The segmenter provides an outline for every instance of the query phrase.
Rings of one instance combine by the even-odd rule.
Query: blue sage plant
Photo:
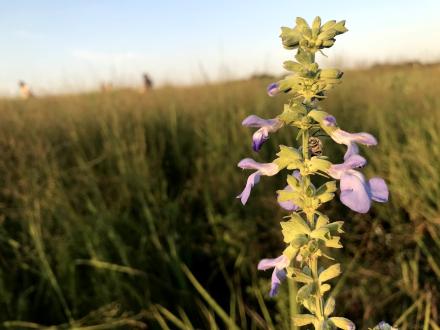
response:
[[[385,181],[377,177],[367,179],[359,170],[367,164],[366,159],[359,154],[359,145],[372,146],[377,144],[375,137],[367,133],[350,133],[339,127],[335,117],[321,109],[318,102],[326,98],[326,93],[340,83],[343,73],[337,69],[320,69],[315,60],[316,54],[334,45],[336,36],[346,32],[345,21],[338,22],[334,20],[321,24],[321,19],[316,17],[311,26],[302,18],[297,18],[295,28],[282,27],[281,37],[284,48],[296,51],[295,60],[284,61],[284,68],[292,73],[280,81],[268,85],[267,91],[270,97],[286,92],[291,97],[281,113],[276,118],[264,119],[254,115],[245,118],[242,124],[248,127],[257,128],[252,138],[253,151],[259,151],[270,135],[285,127],[295,127],[298,131],[297,137],[298,147],[280,145],[277,157],[272,162],[260,163],[250,158],[245,158],[238,163],[239,168],[255,171],[248,177],[245,188],[238,197],[245,205],[252,189],[259,181],[262,176],[274,176],[283,170],[287,170],[287,186],[277,191],[277,199],[280,206],[288,212],[287,221],[281,221],[281,228],[286,246],[281,255],[272,259],[262,259],[257,266],[259,270],[273,269],[270,293],[271,298],[276,295],[280,285],[288,276],[301,285],[297,293],[297,302],[303,306],[305,312],[294,316],[293,321],[296,326],[313,325],[315,329],[355,329],[354,323],[346,318],[332,315],[335,308],[335,300],[331,296],[326,298],[326,294],[331,288],[329,281],[341,274],[341,267],[330,255],[330,250],[343,248],[340,238],[344,221],[333,221],[319,210],[321,206],[334,198],[338,189],[337,181],[339,181],[340,201],[355,212],[364,213],[368,212],[373,201],[382,203],[387,202],[389,193]],[[346,146],[346,153],[340,163],[334,165],[322,152],[322,143],[318,136],[327,135],[336,143]],[[325,179],[324,183],[317,186],[317,176]],[[323,257],[328,260],[325,268],[320,262]]]

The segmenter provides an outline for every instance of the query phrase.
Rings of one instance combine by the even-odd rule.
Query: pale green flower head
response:
[[[293,49],[300,48],[308,52],[313,54],[322,49],[331,47],[334,43],[337,35],[344,33],[348,31],[345,27],[345,20],[337,22],[334,20],[329,21],[322,25],[320,17],[315,18],[311,26],[302,18],[298,17],[296,19],[296,25],[294,28],[284,27],[281,28],[282,31],[280,36],[282,40],[283,46],[287,49]]]

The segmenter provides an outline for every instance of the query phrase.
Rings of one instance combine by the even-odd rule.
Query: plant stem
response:
[[[309,130],[307,129],[308,130],[303,130],[302,137],[302,150],[303,160],[305,161],[309,159]],[[309,187],[310,183],[310,179],[309,175],[304,175],[302,179],[302,184],[304,199],[308,198],[307,197],[307,188]],[[307,216],[307,222],[308,220],[310,226],[313,227],[313,217],[310,217],[307,210],[308,209],[304,210]],[[312,221],[309,220],[312,219]]]
[[[323,305],[323,301],[322,296],[320,290],[320,285],[318,277],[318,256],[313,256],[310,260],[309,264],[311,269],[312,275],[313,278],[316,285],[316,316],[317,316],[319,320],[324,320]]]
[[[323,303],[319,279],[318,268],[318,256],[314,255],[308,260],[308,265],[311,270],[313,279],[315,283],[316,287],[315,298],[316,298],[315,303],[315,313],[316,317],[320,320],[324,320]],[[304,161],[309,159],[309,129],[303,131],[302,136],[302,153]],[[307,190],[310,184],[310,179],[309,175],[304,175],[303,179],[302,177],[303,193],[306,200],[307,198]],[[306,210],[305,213],[306,213],[307,221],[312,229],[315,226],[314,221],[314,214]]]

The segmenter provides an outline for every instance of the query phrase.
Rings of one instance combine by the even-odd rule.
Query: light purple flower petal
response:
[[[272,83],[267,87],[267,91],[268,95],[272,97],[277,95],[280,91],[279,88],[279,84],[277,83]]]
[[[271,289],[269,295],[270,297],[274,297],[278,292],[279,287],[281,283],[286,277],[286,273],[284,269],[280,270],[279,270],[275,268],[272,274],[271,281]]]
[[[273,119],[263,119],[258,116],[255,115],[251,115],[247,117],[242,121],[242,125],[248,127],[253,127],[258,128],[266,126],[270,126],[274,125],[277,120]]]
[[[237,196],[241,201],[243,205],[245,205],[249,197],[251,191],[254,185],[258,183],[260,181],[260,177],[261,175],[259,171],[256,171],[248,177],[246,185],[244,189],[241,194]]]
[[[348,170],[341,176],[340,185],[341,192],[340,199],[342,203],[351,209],[357,212],[362,213],[366,213],[370,208],[371,204],[371,200],[369,194],[369,188],[368,184],[365,179],[361,173],[354,170]]]
[[[350,133],[338,128],[330,134],[332,139],[339,144],[345,144],[347,147],[347,151],[344,156],[344,159],[346,159],[353,155],[358,153],[358,147],[355,143],[359,143],[364,145],[369,146],[377,145],[377,140],[371,134],[362,132],[360,133]]]
[[[245,158],[240,161],[237,166],[243,169],[254,169],[258,170],[261,164],[250,158]]]
[[[269,139],[269,133],[273,133],[283,126],[283,122],[277,118],[271,119],[263,119],[255,115],[251,115],[243,120],[242,125],[249,127],[259,127],[260,129],[256,131],[253,135],[253,151],[259,151],[263,143]]]
[[[282,255],[276,258],[272,258],[262,259],[258,264],[257,269],[260,270],[266,270],[272,268],[282,269],[288,266],[289,261],[287,257],[284,255]]]
[[[292,174],[300,183],[302,179],[302,178],[299,170],[294,170]]]
[[[246,185],[244,189],[241,194],[236,197],[240,198],[243,205],[247,202],[252,188],[255,184],[259,182],[261,175],[269,176],[273,176],[279,172],[279,166],[273,163],[259,163],[254,160],[250,158],[245,158],[238,163],[238,167],[245,169],[253,169],[257,171],[252,174],[248,177]]]
[[[368,146],[372,146],[377,145],[377,141],[375,137],[372,135],[368,133],[360,132],[362,133],[347,133],[351,135],[352,142],[353,141],[360,144],[362,144]]]
[[[345,152],[344,156],[344,160],[346,160],[352,156],[358,154],[359,152],[359,148],[357,144],[353,142],[349,143],[347,146],[346,154]]]
[[[360,168],[364,166],[365,166],[366,162],[365,158],[357,154],[353,154],[344,161],[344,163],[331,165],[330,169],[328,170],[328,174],[334,178],[336,179],[340,179],[343,174],[347,171],[351,169]]]
[[[252,147],[254,151],[258,152],[261,148],[265,141],[266,142],[269,138],[269,133],[267,127],[262,127],[253,134],[253,142]]]
[[[250,158],[245,158],[239,162],[237,166],[243,169],[252,169],[257,170],[259,171],[261,175],[272,176],[278,173],[279,171],[279,166],[273,163],[260,163]]]
[[[378,177],[376,177],[369,180],[371,199],[378,202],[382,202],[383,203],[388,201],[389,195],[388,187],[383,179]]]
[[[349,143],[354,142],[369,146],[376,145],[377,141],[374,136],[368,133],[360,132],[362,133],[350,133],[345,131],[341,129],[337,129],[331,133],[331,137],[332,137],[334,141],[340,144],[344,144],[348,145]]]
[[[288,211],[297,211],[299,208],[299,206],[298,206],[291,201],[279,201],[278,199],[278,204],[284,209]],[[292,191],[292,188],[288,185],[283,189],[286,191]]]
[[[286,277],[286,273],[285,268],[289,265],[290,261],[284,254],[274,259],[262,259],[258,264],[257,268],[260,270],[266,270],[272,268],[274,268],[272,275],[271,284],[270,296],[272,297],[276,295],[278,291],[279,286]]]

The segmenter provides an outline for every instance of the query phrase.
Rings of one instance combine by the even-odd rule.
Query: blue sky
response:
[[[17,93],[17,81],[22,78],[39,93],[46,93],[89,89],[98,86],[101,81],[110,81],[122,85],[139,85],[141,72],[148,72],[157,83],[186,84],[245,77],[256,72],[282,72],[281,63],[291,55],[282,48],[278,37],[280,25],[293,26],[295,17],[300,15],[310,21],[318,14],[323,20],[346,19],[349,32],[339,37],[334,47],[327,52],[330,59],[323,61],[345,66],[386,60],[391,61],[414,59],[429,61],[440,59],[440,21],[437,16],[440,11],[440,0],[409,1],[405,0],[336,1],[324,0],[315,1],[279,0],[268,1],[252,0],[220,0],[117,1],[107,0],[45,1],[14,1],[0,0],[0,95]]]

